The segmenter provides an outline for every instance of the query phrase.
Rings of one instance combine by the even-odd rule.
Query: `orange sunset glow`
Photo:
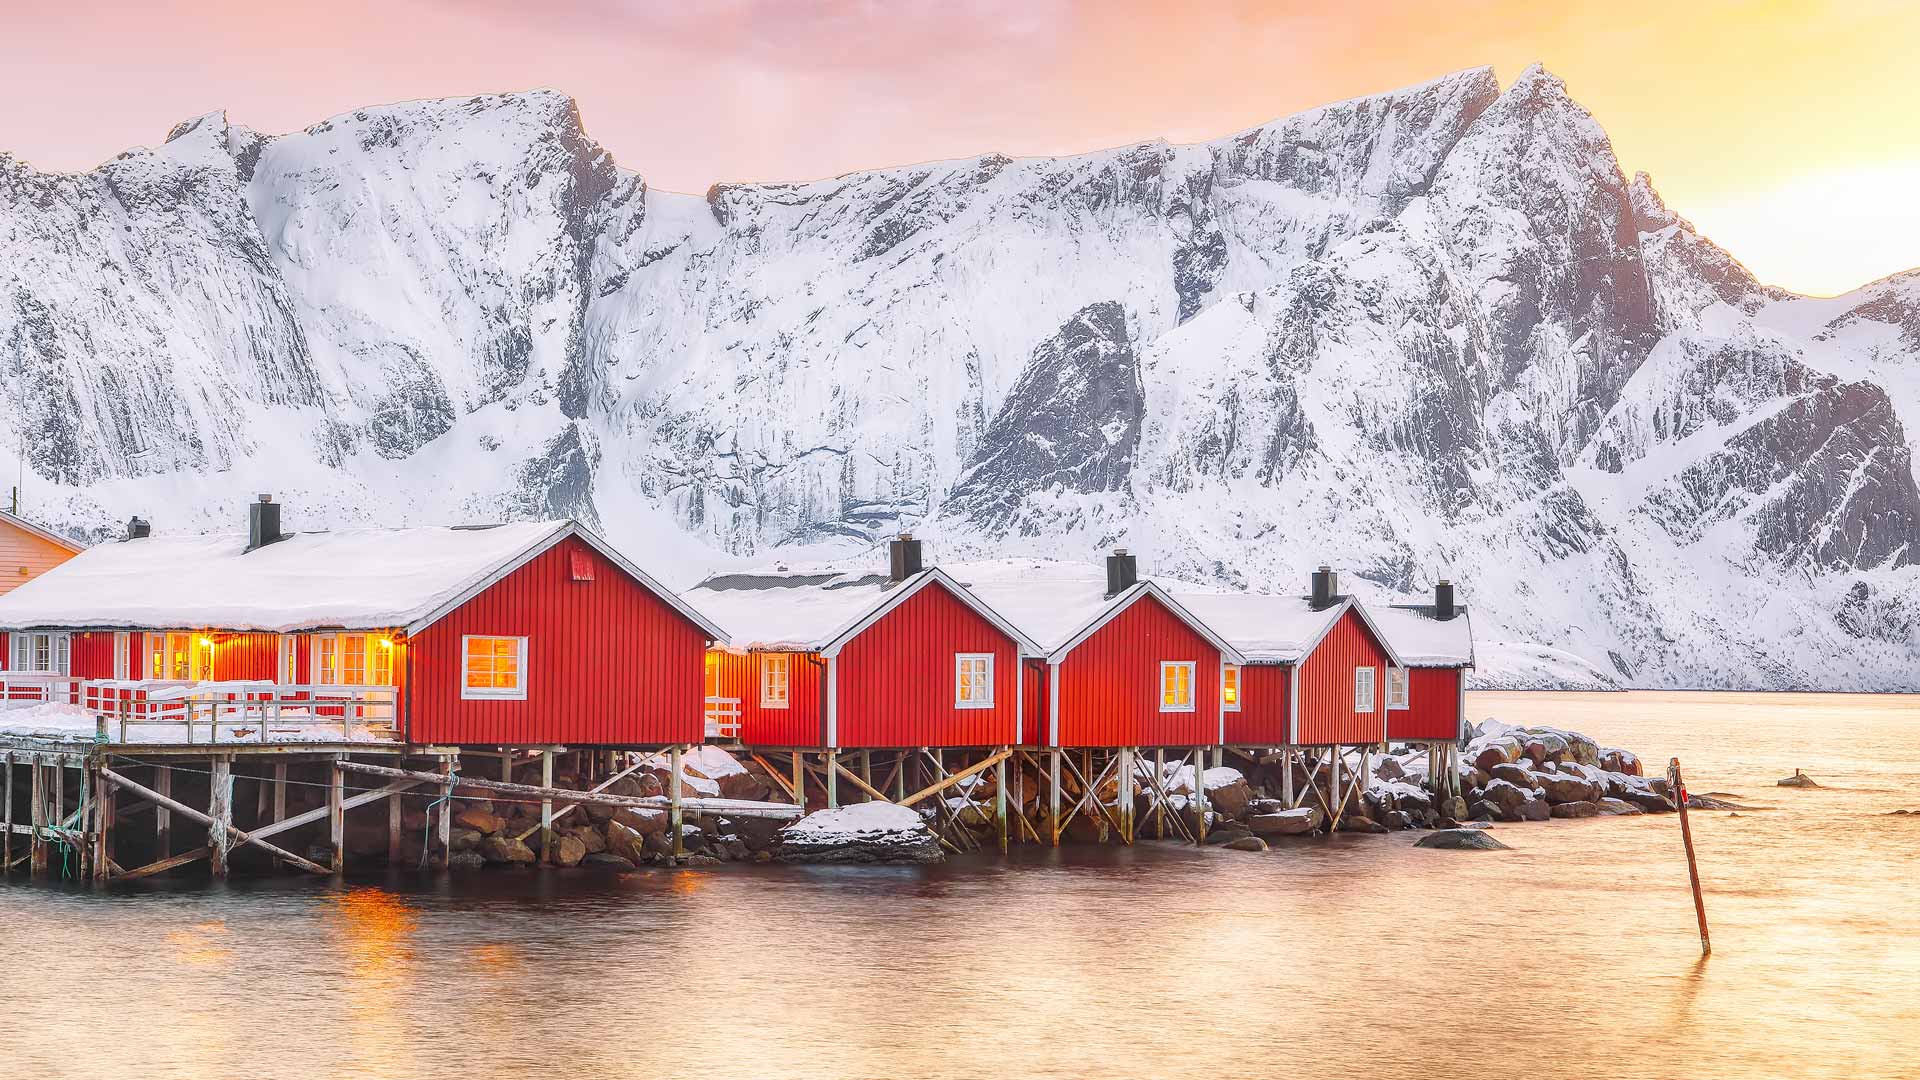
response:
[[[791,4],[743,0],[694,5],[594,0],[547,3],[343,0],[323,7],[214,3],[16,5],[0,44],[0,148],[42,169],[84,170],[130,146],[154,144],[179,120],[218,108],[262,132],[290,131],[362,105],[550,85],[577,97],[592,136],[659,187],[698,192],[719,181],[800,179],[972,153],[1062,154],[1161,136],[1178,142],[1211,138],[1304,108],[1490,63],[1505,82],[1536,60],[1561,77],[1610,133],[1625,171],[1647,170],[1668,202],[1773,284],[1831,294],[1920,263],[1920,110],[1914,110],[1910,66],[1920,7],[1897,3],[1613,3],[1558,6],[1500,0],[1439,5],[1391,0],[1336,5],[1013,2]]]

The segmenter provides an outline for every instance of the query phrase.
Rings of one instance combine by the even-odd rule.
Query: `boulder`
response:
[[[1209,845],[1218,846],[1227,846],[1243,839],[1253,837],[1253,833],[1248,829],[1242,826],[1234,824],[1228,824],[1216,829],[1212,829],[1208,832],[1206,841]]]
[[[1235,838],[1222,845],[1226,850],[1261,852],[1269,850],[1268,845],[1260,837],[1250,834],[1246,834]]]
[[[1483,830],[1459,828],[1436,831],[1423,836],[1414,846],[1445,850],[1510,850],[1510,848]]]
[[[1503,780],[1511,784],[1528,789],[1535,788],[1535,772],[1521,765],[1508,763],[1495,766],[1490,772],[1490,777],[1494,780]]]
[[[1658,813],[1674,811],[1675,807],[1664,795],[1643,789],[1629,789],[1617,795],[1619,799],[1629,803],[1648,813]]]
[[[485,866],[487,861],[478,850],[455,850],[447,857],[446,864],[449,869],[477,869]]]
[[[1600,814],[1608,816],[1627,816],[1645,814],[1642,808],[1624,800],[1610,797],[1603,797],[1597,801]]]
[[[590,852],[583,861],[583,865],[605,867],[613,869],[632,869],[637,865],[628,858],[608,852]]]
[[[582,827],[566,831],[583,843],[587,854],[605,852],[607,843],[605,835],[599,828],[587,827]]]
[[[504,827],[504,821],[490,810],[474,806],[463,806],[453,814],[452,819],[454,825],[488,835],[499,833]]]
[[[1388,831],[1387,827],[1362,814],[1350,814],[1340,820],[1339,826],[1341,831],[1356,833],[1384,833]]]
[[[479,851],[487,862],[505,864],[531,864],[537,861],[537,854],[519,839],[497,835],[489,835],[482,840]]]
[[[1414,827],[1414,817],[1405,811],[1393,810],[1385,813],[1379,820],[1384,827],[1390,830],[1404,830]]]
[[[555,836],[549,848],[549,859],[553,865],[565,867],[577,866],[587,855],[586,845],[575,835],[562,833]]]
[[[1776,782],[1778,787],[1786,787],[1811,789],[1821,787],[1811,778],[1797,768],[1793,776],[1781,779]]]
[[[459,852],[477,850],[485,835],[475,830],[460,828],[450,829],[449,838],[449,850]]]
[[[1495,766],[1510,763],[1514,760],[1508,744],[1496,743],[1481,748],[1471,762],[1475,768],[1490,775]]]
[[[1376,778],[1389,781],[1402,780],[1407,777],[1407,772],[1397,758],[1384,754],[1374,757],[1373,770]]]
[[[622,807],[617,809],[611,821],[620,823],[641,836],[649,836],[665,832],[670,822],[670,815],[668,811],[657,811]]]
[[[1556,771],[1555,772],[1535,772],[1535,786],[1543,790],[1547,801],[1552,804],[1561,804],[1593,801],[1603,794],[1596,785],[1582,776]]]
[[[1551,805],[1543,798],[1535,797],[1530,799],[1520,807],[1519,818],[1524,821],[1547,821],[1551,815]]]
[[[1234,769],[1221,767],[1206,770],[1204,776],[1207,800],[1211,809],[1225,817],[1238,818],[1245,814],[1254,795],[1244,776]]]
[[[868,802],[812,813],[781,829],[774,859],[788,863],[938,863],[946,858],[939,841],[916,811],[890,803]]]
[[[1254,834],[1264,836],[1303,835],[1309,834],[1319,829],[1324,820],[1324,814],[1316,807],[1301,807],[1253,815],[1248,818],[1248,826]]]
[[[1493,811],[1496,818],[1509,821],[1521,820],[1520,812],[1522,807],[1530,801],[1544,798],[1532,785],[1524,786],[1502,778],[1496,778],[1488,784],[1483,794],[1483,803]]]
[[[1551,805],[1550,816],[1554,818],[1583,818],[1596,816],[1601,813],[1601,806],[1595,801],[1569,801]]]
[[[635,864],[642,862],[647,854],[645,843],[647,839],[633,829],[618,820],[607,822],[606,829],[607,842],[605,854],[624,859]]]

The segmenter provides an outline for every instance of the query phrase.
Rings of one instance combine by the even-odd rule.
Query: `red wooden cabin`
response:
[[[1030,662],[1024,680],[1034,696],[1035,722],[1028,727],[1027,744],[1044,747],[1190,747],[1219,745],[1225,724],[1223,670],[1245,663],[1240,653],[1155,582],[1134,580],[1134,559],[1123,552],[1109,558],[1106,583],[1090,577],[1031,578],[974,584],[1049,647],[1043,661]]]
[[[1389,707],[1388,693],[1402,664],[1367,608],[1354,598],[1337,595],[1334,573],[1324,567],[1314,575],[1314,590],[1311,596],[1179,593],[1181,601],[1246,656],[1246,666],[1226,671],[1225,744],[1245,747],[1367,745],[1385,741]]]
[[[1039,651],[1033,641],[941,569],[921,569],[919,541],[903,538],[893,542],[890,574],[778,573],[719,575],[686,594],[735,632],[708,656],[709,716],[723,732],[735,727],[740,743],[757,747],[808,750],[1006,746],[1022,740],[1024,715],[1019,673],[1022,657]]]
[[[1451,582],[1441,580],[1436,587],[1433,605],[1395,605],[1378,611],[1378,622],[1405,666],[1390,684],[1387,740],[1393,742],[1453,742],[1465,738],[1465,672],[1474,665],[1473,639],[1466,607],[1455,604]]]
[[[131,538],[97,546],[0,599],[0,627],[27,644],[27,676],[115,683],[84,688],[147,703],[187,693],[222,700],[297,705],[316,716],[358,715],[416,744],[650,746],[703,740],[701,662],[719,628],[575,522],[281,533],[277,505],[266,498],[251,508],[248,535]],[[63,691],[78,700],[82,686]]]

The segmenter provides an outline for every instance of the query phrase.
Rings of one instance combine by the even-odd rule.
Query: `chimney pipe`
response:
[[[1450,580],[1442,579],[1435,585],[1435,615],[1437,619],[1444,621],[1455,617],[1456,611],[1453,586]]]
[[[133,516],[128,523],[126,540],[134,540],[148,538],[152,529],[149,522],[137,516]]]
[[[257,502],[249,505],[249,540],[247,551],[252,551],[284,539],[281,529],[280,507],[270,494],[259,494]]]
[[[1331,606],[1338,600],[1338,575],[1328,566],[1322,565],[1311,576],[1312,589],[1311,606],[1316,610],[1321,610]]]
[[[1123,548],[1114,551],[1106,560],[1107,584],[1106,597],[1110,599],[1134,586],[1138,582],[1136,558]]]
[[[913,538],[910,533],[902,533],[894,540],[889,542],[890,568],[890,579],[897,584],[921,572],[923,568],[922,542]]]

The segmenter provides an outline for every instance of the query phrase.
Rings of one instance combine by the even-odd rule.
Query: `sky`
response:
[[[1463,68],[1492,64],[1503,83],[1541,61],[1608,130],[1625,171],[1647,170],[1667,202],[1771,284],[1826,296],[1920,264],[1920,111],[1911,68],[1920,34],[1920,3],[1736,3],[1672,0],[1553,5],[1513,0],[1358,0],[1336,4],[1034,0],[717,0],[703,4],[624,0],[335,0],[325,5],[261,4],[256,0],[0,1],[0,148],[45,171],[83,171],[132,146],[157,144],[177,121],[223,108],[234,122],[271,134],[299,129],[363,105],[549,86],[575,97],[590,135],[657,187],[700,193],[716,182],[812,179],[862,169],[997,151],[1017,156],[1072,153],[1159,137],[1178,142],[1210,139],[1312,106],[1404,86]]]

